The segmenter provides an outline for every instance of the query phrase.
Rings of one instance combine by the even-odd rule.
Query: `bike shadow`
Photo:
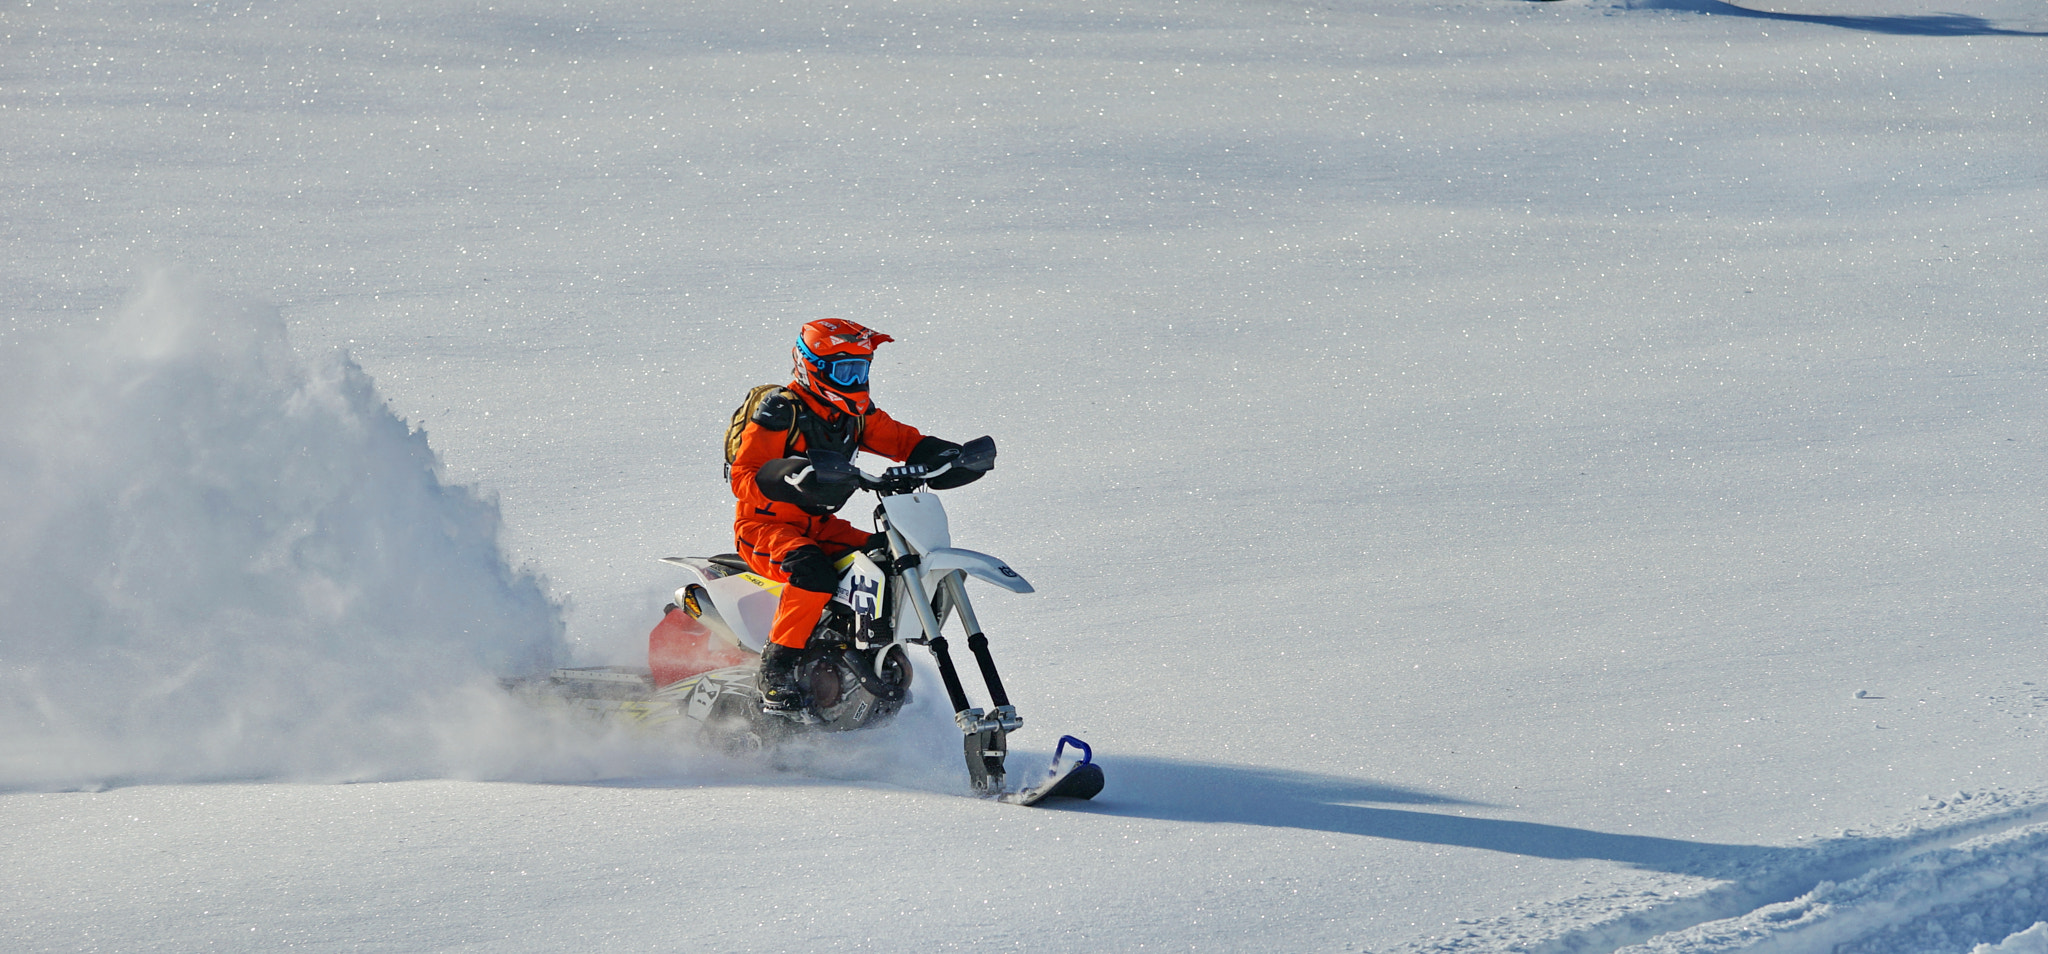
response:
[[[1845,15],[1784,13],[1752,9],[1722,0],[1672,0],[1654,6],[1661,8],[1767,20],[1816,24],[1868,32],[1896,35],[1942,37],[2006,36],[2048,36],[2048,32],[2003,28],[1982,17],[1951,13],[1916,15]]]
[[[1288,770],[1121,756],[1109,768],[1109,787],[1096,801],[1084,804],[1069,803],[1069,809],[1107,816],[1286,828],[1482,850],[1553,860],[1602,860],[1653,870],[1727,880],[1802,854],[1805,850],[1728,844],[1608,832],[1543,823],[1386,806],[1401,805],[1486,809],[1498,806],[1357,779]]]

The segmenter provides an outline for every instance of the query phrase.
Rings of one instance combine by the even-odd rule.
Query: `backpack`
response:
[[[724,478],[730,483],[732,466],[739,452],[744,430],[760,405],[769,397],[778,393],[787,394],[792,402],[795,417],[785,439],[784,457],[794,453],[796,435],[803,432],[809,445],[815,447],[844,447],[849,458],[859,446],[864,432],[865,416],[851,418],[851,423],[840,425],[837,433],[827,429],[829,425],[817,419],[800,396],[779,384],[767,384],[751,388],[743,402],[733,413],[725,437],[725,453]]]
[[[740,449],[743,432],[760,404],[770,396],[785,390],[784,386],[779,384],[766,384],[751,388],[744,401],[733,413],[725,437],[724,462],[724,477],[729,482],[731,478],[731,468]],[[789,432],[791,437],[786,440],[785,457],[797,431],[793,426]]]

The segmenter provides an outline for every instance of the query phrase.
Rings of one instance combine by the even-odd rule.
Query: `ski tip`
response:
[[[1049,796],[1079,800],[1091,800],[1105,788],[1106,779],[1101,766],[1091,762],[1078,767],[1061,782]]]
[[[1050,774],[1046,780],[1030,788],[1000,796],[1000,800],[1006,803],[1024,806],[1035,806],[1047,801],[1060,799],[1090,800],[1105,788],[1105,776],[1100,766],[1091,761],[1072,764]]]

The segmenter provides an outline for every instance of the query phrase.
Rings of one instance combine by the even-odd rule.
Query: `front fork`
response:
[[[923,628],[954,711],[954,720],[963,733],[963,749],[971,781],[978,794],[998,794],[1004,790],[1008,734],[1024,724],[1007,696],[976,615],[966,597],[964,584],[958,572],[942,577],[940,584],[942,595],[959,615],[968,634],[968,643],[992,700],[993,711],[971,707],[945,637],[941,633],[942,622],[915,566],[896,568]],[[893,552],[906,553],[909,549],[896,530],[889,528]]]

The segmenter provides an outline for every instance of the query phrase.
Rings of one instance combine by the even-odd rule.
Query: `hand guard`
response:
[[[843,456],[820,451],[807,456],[780,458],[763,465],[756,476],[756,485],[769,500],[793,504],[814,515],[832,514],[842,507],[859,486],[858,473]]]
[[[906,463],[912,466],[921,466],[929,471],[951,466],[947,471],[929,480],[926,484],[934,490],[945,490],[965,485],[978,479],[994,465],[994,442],[988,438],[977,439],[967,447],[933,437],[925,437],[914,448]]]

